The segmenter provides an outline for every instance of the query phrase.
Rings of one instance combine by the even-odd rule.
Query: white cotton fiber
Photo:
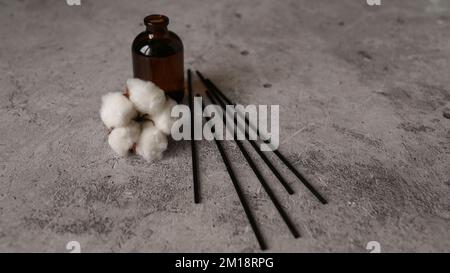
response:
[[[102,103],[100,113],[101,118],[105,125],[109,128],[121,127],[129,124],[132,119],[137,116],[137,112],[133,105],[131,101],[120,92],[114,92],[106,94],[102,98]]]
[[[126,84],[127,88],[126,95],[119,93],[109,93],[103,96],[100,114],[102,120],[108,128],[112,129],[108,137],[108,142],[112,149],[118,154],[123,156],[131,152],[135,152],[149,161],[159,160],[163,157],[163,152],[167,149],[168,143],[167,135],[170,135],[171,128],[176,119],[171,117],[172,108],[176,105],[175,101],[166,97],[164,91],[154,84],[154,83],[137,79],[128,79]]]
[[[127,87],[130,99],[134,104],[138,111],[151,115],[155,115],[161,110],[164,105],[165,101],[165,95],[163,90],[162,90],[152,82],[140,80],[140,79],[133,78],[127,80]]]
[[[138,141],[141,133],[141,125],[135,121],[131,121],[131,123],[124,127],[117,127],[112,130],[108,138],[108,142],[111,148],[118,154],[122,156],[126,155],[133,147]]]
[[[171,128],[176,119],[171,117],[171,110],[177,103],[173,100],[169,98],[168,97],[164,105],[164,106],[159,113],[151,117],[154,122],[155,126],[165,134],[170,136]]]
[[[143,124],[142,132],[136,147],[136,152],[147,160],[150,161],[158,160],[162,158],[163,153],[167,148],[168,143],[167,136],[162,133],[151,121],[148,121]]]

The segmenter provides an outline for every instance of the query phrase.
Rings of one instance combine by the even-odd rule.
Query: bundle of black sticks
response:
[[[256,176],[295,239],[301,236],[298,230],[286,212],[255,163],[250,156],[243,144],[243,140],[239,140],[236,136],[236,128],[240,129],[235,116],[234,123],[234,141],[250,167]],[[232,166],[228,157],[220,140],[214,139],[216,145],[218,149],[242,206],[261,249],[262,250],[267,249],[267,245],[258,226],[254,216],[249,206],[241,188],[238,178],[233,170]],[[198,160],[196,146],[196,142],[194,139],[194,124],[193,105],[192,82],[192,74],[190,70],[187,71],[189,106],[191,110],[191,138],[192,156],[193,178],[194,202],[200,204],[200,196],[198,172]],[[294,194],[293,190],[270,160],[261,150],[256,141],[249,138],[249,133],[248,128],[255,128],[257,137],[263,140],[258,129],[255,125],[250,123],[247,116],[243,116],[245,124],[244,128],[246,139],[285,189],[290,194]],[[206,88],[206,94],[210,102],[215,105],[219,105],[225,111],[226,105],[235,105],[212,81],[206,78],[199,71],[195,71]],[[322,204],[327,204],[326,200],[286,158],[277,148],[273,152],[277,157]],[[224,126],[227,120],[224,115],[223,120]],[[205,117],[206,121],[211,118]],[[202,105],[203,109],[206,106]],[[194,96],[201,96],[197,94]]]

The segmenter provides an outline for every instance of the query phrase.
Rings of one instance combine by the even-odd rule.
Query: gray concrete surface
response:
[[[303,235],[295,241],[234,145],[227,142],[228,153],[234,162],[271,251],[318,252],[366,252],[367,241],[379,241],[383,252],[427,252],[450,251],[450,119],[443,117],[450,108],[450,2],[442,0],[382,0],[381,7],[368,7],[364,0],[272,1],[81,1],[81,7],[67,6],[64,1],[1,1],[0,6],[0,91],[0,251],[66,252],[66,242],[79,240],[83,252],[224,251],[251,252],[259,249],[214,144],[203,140],[200,150],[203,204],[195,205],[192,200],[190,151],[189,142],[172,142],[164,160],[150,165],[137,157],[117,158],[106,143],[106,133],[98,114],[101,94],[121,90],[131,74],[130,44],[134,36],[143,29],[141,18],[150,13],[166,13],[171,19],[170,27],[184,40],[186,66],[202,71],[227,91],[230,97],[242,103],[280,104],[281,150],[330,199],[330,204],[321,206],[286,169],[282,171],[297,193],[287,197],[269,173],[264,172]]]

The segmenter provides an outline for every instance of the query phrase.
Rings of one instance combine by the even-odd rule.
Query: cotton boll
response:
[[[162,158],[163,153],[167,148],[168,143],[167,136],[162,133],[151,121],[148,121],[143,124],[142,132],[136,147],[136,152],[147,160],[150,161],[158,160]]]
[[[124,127],[117,127],[112,130],[108,138],[108,142],[111,148],[118,154],[122,156],[126,155],[133,146],[138,142],[141,131],[141,125],[133,120],[130,124]]]
[[[101,118],[105,125],[109,128],[121,127],[129,124],[132,119],[137,116],[137,112],[133,105],[133,103],[125,97],[122,93],[118,92],[114,92],[106,94],[102,98],[102,103],[100,113]]]
[[[171,117],[171,110],[177,103],[173,100],[169,98],[168,97],[162,109],[159,113],[151,117],[154,122],[155,126],[165,134],[170,136],[171,128],[176,119]]]
[[[151,82],[141,80],[136,78],[132,78],[127,80],[127,86],[130,100],[133,102],[138,111],[151,115],[157,114],[161,110],[164,105],[165,101],[165,96],[164,91],[157,86]]]

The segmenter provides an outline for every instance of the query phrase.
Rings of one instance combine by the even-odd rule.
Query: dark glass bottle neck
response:
[[[167,24],[168,26],[169,21],[168,17],[163,15],[154,14],[148,16],[144,18],[144,23],[146,27],[146,31],[151,33],[156,36],[164,36],[168,31]]]

